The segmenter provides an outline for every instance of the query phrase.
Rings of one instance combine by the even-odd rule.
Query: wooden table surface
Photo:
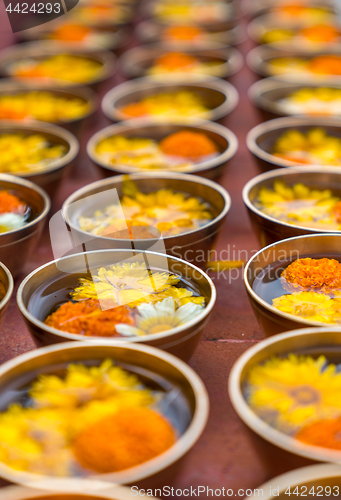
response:
[[[170,486],[181,488],[196,487],[200,485],[212,488],[241,489],[255,488],[276,475],[295,467],[291,461],[275,460],[265,463],[251,440],[247,429],[234,412],[227,393],[227,382],[231,366],[245,350],[262,339],[263,335],[251,310],[244,287],[241,270],[235,270],[219,275],[210,273],[217,288],[217,301],[209,324],[205,329],[202,340],[190,364],[202,379],[207,387],[211,404],[209,422],[202,436],[187,457],[181,473]],[[246,64],[231,80],[240,94],[239,105],[226,120],[225,124],[238,136],[239,149],[220,182],[232,196],[232,206],[222,230],[216,248],[223,258],[248,260],[260,247],[251,227],[241,196],[243,185],[258,173],[245,144],[245,138],[248,131],[259,122],[258,114],[247,99],[247,90],[255,79]],[[0,363],[23,353],[35,348],[19,312],[14,295],[0,334]],[[74,170],[65,181],[59,194],[59,206],[75,190],[98,179],[99,175],[87,158],[84,147],[89,137],[96,131],[110,124],[100,111],[89,129],[84,132],[81,142],[81,152]],[[30,271],[53,259],[47,226],[44,236],[22,275],[16,281],[16,286]],[[14,41],[2,1],[0,0],[0,48],[11,45]],[[238,47],[245,56],[253,44],[248,40]],[[106,87],[105,91],[123,79],[117,74]]]

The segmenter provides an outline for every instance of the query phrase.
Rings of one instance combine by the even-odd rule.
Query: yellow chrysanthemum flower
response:
[[[275,357],[267,361],[262,365],[258,365],[252,368],[248,375],[245,392],[249,404],[264,420],[281,429],[293,430],[312,421],[328,418],[332,418],[341,415],[341,373],[337,372],[336,366],[332,364],[326,366],[326,359],[323,355],[317,359],[307,356],[299,356],[292,354],[284,359]]]
[[[274,299],[272,305],[277,309],[286,313],[303,318],[310,321],[332,324],[341,323],[341,316],[338,310],[335,306],[335,300],[325,294],[314,292],[299,292],[294,294],[283,295]]]
[[[173,297],[177,302],[178,306],[190,301],[204,305],[205,301],[204,297],[194,297],[192,292],[184,288],[178,288],[174,286],[180,281],[180,278],[166,272],[158,272],[147,269],[145,264],[137,263],[126,263],[113,265],[108,268],[103,267],[98,270],[98,274],[93,277],[93,281],[86,279],[80,279],[80,285],[70,294],[73,300],[97,299],[108,304],[107,308],[114,307],[115,304],[122,305],[127,305],[134,307],[144,303],[154,303],[169,297]]]

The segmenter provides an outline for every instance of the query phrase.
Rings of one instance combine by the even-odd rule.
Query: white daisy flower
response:
[[[201,305],[190,302],[176,309],[176,303],[174,299],[170,297],[154,304],[148,303],[144,303],[138,306],[139,315],[137,318],[137,327],[125,324],[116,324],[116,331],[122,335],[127,336],[141,336],[164,332],[170,330],[190,321],[200,313],[205,308]]]

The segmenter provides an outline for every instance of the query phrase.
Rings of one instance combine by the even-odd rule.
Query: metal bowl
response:
[[[254,17],[267,14],[273,13],[273,9],[277,6],[284,3],[292,3],[290,2],[284,2],[281,0],[242,0],[242,10],[244,14]],[[327,8],[330,12],[331,16],[337,16],[339,13],[339,8],[337,4],[334,0],[295,0],[295,5],[306,5],[318,7]]]
[[[331,462],[338,463],[339,481],[340,477],[341,452],[330,450],[308,445],[289,436],[272,427],[254,413],[245,400],[242,390],[242,386],[251,368],[274,356],[285,356],[291,353],[296,353],[315,356],[323,354],[328,357],[328,353],[333,355],[333,361],[337,358],[340,362],[341,350],[341,328],[308,328],[285,333],[263,341],[247,350],[237,361],[230,372],[229,381],[229,395],[233,406],[238,415],[253,432],[262,438],[258,448],[264,459],[266,454],[273,463],[275,458],[283,463],[285,458],[287,463],[292,467],[314,462]],[[299,475],[299,484],[303,484],[304,475],[296,471],[296,479]],[[271,496],[271,498],[286,498],[282,492],[282,496]],[[266,495],[261,498],[270,498]],[[298,457],[303,457],[298,462]],[[263,443],[263,451],[261,446]]]
[[[248,66],[259,78],[268,77],[275,77],[278,79],[285,81],[299,83],[304,83],[310,80],[325,85],[327,81],[329,83],[341,84],[341,75],[316,75],[308,73],[273,73],[269,66],[270,61],[278,58],[297,57],[309,60],[322,55],[334,55],[341,56],[341,44],[336,44],[326,50],[320,50],[307,53],[308,52],[300,48],[295,50],[280,50],[269,47],[266,45],[256,47],[248,53],[246,60]]]
[[[140,465],[112,474],[94,474],[89,478],[82,478],[80,487],[80,478],[61,478],[16,471],[0,462],[0,476],[9,481],[35,488],[48,490],[53,494],[69,491],[82,491],[82,495],[91,494],[105,497],[107,489],[122,484],[151,488],[160,483],[166,484],[181,467],[184,458],[202,434],[207,421],[209,409],[209,400],[204,384],[195,372],[187,365],[176,357],[149,346],[127,344],[118,346],[107,342],[92,343],[72,342],[43,348],[21,355],[1,365],[0,370],[0,394],[7,393],[7,398],[3,398],[3,410],[10,403],[9,387],[20,389],[35,380],[40,373],[52,373],[70,363],[87,362],[98,364],[109,357],[137,374],[143,374],[151,385],[169,393],[172,387],[179,392],[189,410],[181,413],[177,418],[184,431],[172,447],[161,455]],[[128,497],[123,496],[122,500]]]
[[[14,81],[11,79],[0,79],[0,98],[9,95],[13,96],[14,95],[32,91],[39,91],[50,92],[64,98],[79,98],[88,104],[88,111],[82,116],[75,119],[51,122],[49,122],[64,128],[79,137],[83,124],[90,122],[90,118],[96,111],[98,107],[98,100],[96,95],[90,88],[84,87],[65,89],[58,87],[54,87],[38,85],[18,81]],[[25,119],[21,122],[24,123],[33,121]],[[0,124],[2,121],[0,118]]]
[[[283,240],[268,246],[264,248],[251,257],[244,269],[244,282],[248,296],[250,302],[257,320],[266,336],[271,336],[289,330],[311,326],[326,326],[322,323],[310,321],[281,311],[277,309],[261,298],[253,289],[255,278],[269,266],[276,263],[281,262],[288,264],[292,260],[305,257],[311,257],[322,256],[328,258],[335,258],[335,256],[341,254],[341,233],[332,233],[330,234],[316,234],[299,236]]]
[[[266,33],[275,29],[289,29],[297,32],[303,28],[315,26],[317,22],[310,22],[299,20],[294,22],[291,20],[281,19],[278,14],[268,14],[260,16],[250,22],[247,29],[249,37],[258,44],[263,44],[263,38]],[[266,43],[266,46],[282,50],[296,50],[298,45],[300,51],[312,52],[322,50],[326,50],[341,42],[341,35],[338,39],[327,42],[313,42],[303,38],[297,39],[285,40],[274,42]],[[327,21],[324,23],[331,26],[341,31],[341,26],[339,21],[338,23],[338,18]]]
[[[147,97],[167,92],[176,92],[184,90],[192,92],[200,96],[210,111],[200,118],[212,121],[219,121],[223,119],[236,108],[239,98],[238,93],[234,86],[229,83],[219,79],[213,79],[208,82],[190,82],[183,81],[175,83],[159,82],[154,82],[147,78],[141,78],[130,82],[126,82],[119,85],[110,90],[104,97],[102,103],[102,111],[111,121],[121,121],[131,119],[131,117],[122,112],[121,108],[127,105]],[[160,121],[165,120],[161,116]],[[187,121],[186,116],[183,121]]]
[[[10,175],[4,174],[0,174],[0,189],[9,190],[15,194],[31,208],[34,215],[33,220],[20,228],[0,234],[0,261],[4,263],[10,270],[14,277],[18,276],[28,260],[40,237],[48,214],[50,210],[50,199],[44,191],[32,182]],[[8,276],[3,283],[11,289],[11,280]],[[4,266],[4,270],[0,271],[0,279],[1,281],[7,271]]]
[[[117,176],[95,182],[76,191],[63,204],[62,213],[64,220],[72,229],[78,240],[87,242],[91,236],[91,249],[114,248],[127,248],[133,247],[142,250],[149,250],[161,240],[168,255],[183,259],[201,268],[205,268],[206,263],[209,259],[209,254],[220,231],[231,206],[231,198],[225,189],[215,182],[193,175],[158,172],[151,176],[147,174],[134,174],[130,177],[137,185],[140,190],[145,193],[154,192],[161,189],[170,189],[185,193],[191,196],[199,197],[210,205],[214,218],[209,222],[200,228],[178,235],[161,238],[161,234],[155,227],[155,239],[122,239],[91,235],[79,229],[78,216],[91,216],[96,210],[100,210],[113,203],[112,189],[117,189],[118,196],[122,197],[122,186],[125,176]],[[102,193],[100,204],[97,197],[90,199],[91,195]]]
[[[120,66],[124,74],[129,78],[135,78],[145,76],[153,81],[157,80],[170,81],[174,80],[178,82],[183,79],[192,80],[210,80],[213,76],[201,74],[185,74],[181,72],[168,73],[157,75],[146,75],[146,71],[152,66],[155,60],[166,53],[178,50],[189,54],[201,60],[217,59],[222,61],[220,78],[227,78],[238,72],[243,65],[243,58],[241,54],[237,49],[214,43],[208,43],[192,47],[176,44],[151,44],[134,48],[127,51],[120,59]]]
[[[163,253],[144,251],[136,251],[132,249],[115,249],[111,250],[101,250],[68,256],[61,260],[56,260],[42,266],[26,277],[20,285],[17,295],[17,303],[36,345],[41,346],[63,342],[70,340],[93,344],[99,337],[86,337],[81,335],[64,332],[48,326],[43,322],[50,312],[50,304],[42,303],[41,299],[47,286],[57,292],[60,285],[57,280],[77,273],[86,274],[84,269],[89,269],[86,265],[86,258],[89,261],[92,269],[107,266],[133,258],[137,262],[149,262],[148,266],[165,270],[178,275],[192,284],[199,294],[205,297],[207,305],[201,313],[192,320],[183,325],[163,333],[151,334],[147,336],[114,338],[106,339],[109,344],[115,346],[121,346],[129,341],[130,344],[139,345],[143,344],[153,346],[173,354],[186,361],[190,359],[200,341],[203,329],[208,321],[216,299],[216,290],[212,281],[204,272],[192,265],[174,257],[170,257]],[[31,299],[32,294],[39,288],[38,295]]]
[[[77,156],[79,151],[79,143],[73,134],[61,127],[54,125],[36,121],[27,122],[11,120],[0,120],[0,134],[15,133],[21,133],[25,135],[40,134],[44,136],[49,143],[54,144],[62,145],[67,148],[67,152],[65,156],[51,163],[51,167],[36,173],[19,172],[12,175],[20,177],[33,182],[44,189],[48,193],[52,200],[55,198],[61,183],[68,170]]]
[[[212,24],[206,24],[192,23],[191,25],[200,28],[205,34],[205,41],[233,46],[242,43],[246,38],[246,32],[241,24],[231,25],[231,22],[220,22]],[[136,29],[136,34],[142,43],[147,43],[160,42],[172,44],[176,43],[176,41],[166,39],[164,36],[165,29],[173,25],[153,19],[149,19],[139,24]],[[190,46],[194,46],[204,41],[189,40],[182,42]]]
[[[310,129],[316,127],[321,127],[326,130],[328,134],[334,135],[340,138],[341,126],[341,120],[337,118],[321,117],[300,117],[294,116],[274,119],[258,125],[249,132],[247,136],[246,143],[249,150],[255,159],[259,167],[262,171],[266,171],[281,167],[286,168],[297,167],[295,163],[278,157],[270,153],[272,150],[277,139],[287,131],[295,128],[301,132],[305,132]],[[337,173],[341,173],[341,167],[337,166],[332,166],[333,170]],[[330,166],[316,166],[322,171],[327,168],[329,169],[332,167]]]
[[[292,113],[286,110],[285,106],[280,104],[279,101],[286,98],[294,92],[298,91],[304,88],[308,88],[317,89],[326,86],[329,88],[340,89],[339,85],[329,83],[326,85],[319,83],[308,82],[304,83],[293,83],[281,81],[274,78],[265,78],[258,81],[249,88],[248,94],[249,98],[253,105],[259,109],[262,119],[265,120],[286,116],[292,116],[298,113]],[[310,114],[305,114],[302,112],[299,116],[313,116]],[[318,118],[324,115],[316,115]],[[341,115],[335,115],[336,119]]]
[[[0,302],[0,326],[1,326],[9,304],[9,302],[12,296],[14,288],[14,283],[12,275],[8,268],[0,261],[0,280],[1,284],[5,287],[6,294]],[[0,251],[1,253],[1,246]],[[0,182],[1,184],[1,179]]]
[[[12,77],[21,81],[29,81],[38,84],[45,84],[39,79],[25,79],[18,77],[13,77],[11,69],[13,64],[25,59],[40,60],[54,55],[63,54],[80,55],[101,62],[103,65],[100,76],[96,76],[84,83],[96,91],[100,85],[113,76],[116,70],[116,57],[108,50],[102,49],[97,46],[91,47],[86,47],[82,44],[76,43],[66,43],[42,41],[35,41],[12,46],[1,51],[0,58],[0,74],[5,77]],[[58,80],[48,79],[48,85],[53,85],[67,87],[80,86],[82,83],[63,80]]]
[[[263,491],[262,500],[273,500],[273,493],[276,489],[276,498],[279,500],[287,500],[289,490],[290,491],[297,491],[302,494],[306,492],[313,491],[323,493],[326,487],[330,487],[332,492],[336,493],[341,490],[341,482],[340,465],[320,464],[301,468],[281,475],[260,486],[258,490],[252,495],[248,497],[251,500],[255,500],[258,498],[257,491]]]
[[[53,31],[64,25],[72,24],[81,25],[93,29],[95,33],[105,35],[97,44],[94,40],[79,41],[79,43],[86,47],[96,44],[105,49],[115,51],[122,48],[125,44],[127,40],[126,31],[122,25],[113,25],[106,23],[96,23],[67,18],[65,21],[63,17],[54,21],[32,28],[21,31],[17,34],[22,42],[32,41],[54,41],[58,43],[60,40],[51,38],[51,35]],[[64,43],[69,43],[66,40]],[[69,41],[72,45],[73,42]]]
[[[302,235],[314,234],[318,233],[327,234],[335,233],[336,231],[324,229],[308,228],[284,222],[267,215],[256,207],[254,203],[261,187],[272,188],[275,181],[280,180],[291,186],[297,183],[302,183],[310,188],[319,190],[330,189],[334,195],[341,197],[341,172],[335,173],[332,166],[329,171],[324,171],[311,167],[303,168],[287,169],[289,170],[280,169],[274,170],[257,176],[252,179],[244,186],[242,196],[254,229],[262,246],[262,247],[281,240]]]
[[[86,494],[83,490],[84,486],[82,480],[80,480],[78,491],[66,491],[61,493],[53,492],[46,490],[36,489],[18,486],[9,486],[0,489],[1,499],[4,500],[131,500],[132,496],[132,493],[130,488],[118,486],[107,489],[103,492],[95,489],[92,494],[89,490]],[[148,497],[155,500],[159,500],[155,497]]]
[[[160,123],[156,121],[151,121],[144,119],[136,119],[107,127],[96,133],[89,141],[87,147],[87,152],[91,159],[100,170],[106,177],[118,174],[145,173],[152,176],[156,173],[162,171],[165,173],[174,172],[174,169],[140,169],[136,167],[131,167],[123,165],[108,165],[96,151],[96,147],[100,141],[106,138],[117,135],[122,135],[125,137],[137,137],[153,139],[158,142],[169,135],[179,131],[186,130],[203,133],[211,139],[219,146],[220,152],[218,156],[210,160],[183,169],[183,172],[190,174],[196,174],[211,179],[219,177],[223,172],[227,166],[227,164],[236,153],[238,149],[238,141],[234,133],[221,125],[209,122],[200,122],[189,125],[173,121]]]

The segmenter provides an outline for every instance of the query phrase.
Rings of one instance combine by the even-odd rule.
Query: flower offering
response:
[[[12,230],[18,229],[26,224],[30,218],[31,214],[31,209],[21,200],[18,197],[7,190],[0,190],[0,234],[5,233]],[[1,293],[0,295],[0,301],[1,299]]]
[[[225,62],[217,59],[207,60],[202,60],[196,57],[186,53],[176,52],[168,52],[157,59],[151,67],[147,70],[147,74],[154,76],[168,74],[177,76],[186,74],[193,75],[199,75],[220,76],[222,71],[222,66]]]
[[[298,22],[298,21],[307,23],[327,21],[334,17],[333,12],[327,7],[318,6],[306,5],[295,3],[287,2],[289,3],[281,2],[269,8],[269,13],[278,15],[281,19],[294,22]]]
[[[278,220],[291,224],[306,228],[317,229],[325,229],[333,231],[337,231],[341,230],[341,198],[337,196],[333,195],[332,191],[328,189],[324,190],[312,189],[301,183],[294,184],[293,186],[288,186],[284,181],[276,180],[272,188],[263,187],[260,189],[256,199],[253,204],[265,214]]]
[[[55,83],[56,81],[77,83],[81,84],[85,84],[101,76],[103,69],[103,64],[95,59],[80,55],[64,54],[60,54],[38,59],[23,59],[12,65],[11,70],[11,75],[18,78],[39,80],[48,83]]]
[[[308,258],[298,259],[285,266],[279,262],[256,277],[253,287],[258,295],[272,305],[278,310],[311,322],[341,325],[341,265],[339,260],[328,258]]]
[[[306,444],[336,450],[341,450],[341,442],[339,436],[341,429],[341,376],[340,365],[332,364],[322,355],[317,358],[305,355],[290,354],[286,357],[282,358],[275,356],[258,365],[251,368],[244,385],[244,396],[253,411],[268,424],[286,434]]]
[[[136,466],[160,455],[174,444],[177,438],[177,432],[172,423],[162,412],[161,406],[168,393],[149,389],[135,374],[124,369],[107,359],[98,366],[91,366],[83,364],[70,364],[64,369],[55,374],[41,375],[33,381],[25,392],[25,404],[16,401],[0,414],[0,460],[14,470],[57,477],[83,477],[98,473],[118,472]]]
[[[205,298],[197,295],[193,289],[178,277],[167,272],[161,272],[147,269],[144,263],[130,263],[118,264],[98,269],[92,277],[83,277],[78,279],[72,291],[68,289],[64,290],[65,301],[54,306],[51,313],[45,320],[45,324],[53,328],[67,332],[85,336],[116,337],[143,336],[158,333],[167,332],[188,322],[200,314],[205,306]]]
[[[206,105],[205,101],[199,94],[192,91],[183,90],[177,92],[157,93],[159,94],[144,98],[140,101],[131,103],[121,108],[120,111],[125,114],[127,118],[148,117],[153,117],[162,118],[166,120],[170,118],[188,118],[197,117],[199,118],[205,116],[210,110]]]
[[[341,89],[329,87],[321,87],[317,88],[311,87],[306,87],[292,93],[286,97],[277,101],[277,105],[287,114],[297,114],[320,115],[341,115]]]
[[[155,5],[153,14],[162,20],[167,20],[167,22],[178,23],[188,22],[203,23],[212,23],[227,20],[231,14],[231,6],[227,3],[218,1],[212,2],[201,2],[203,1],[195,2],[177,2],[161,1]]]
[[[272,154],[280,158],[291,162],[297,165],[301,164],[320,165],[324,165],[341,166],[341,138],[328,134],[323,128],[311,128],[304,132],[294,129],[287,131],[280,136],[275,143],[272,152]]]
[[[218,155],[219,151],[217,145],[206,135],[202,133],[183,130],[170,135],[159,142],[151,139],[135,138],[131,138],[118,135],[106,138],[99,142],[96,148],[96,152],[107,165],[121,165],[130,167],[140,170],[167,169],[181,171],[186,171],[187,168],[199,163],[210,160]]]
[[[85,100],[75,96],[65,97],[49,91],[24,91],[13,94],[9,93],[3,93],[0,97],[0,119],[5,119],[24,120],[35,119],[40,121],[53,122],[66,122],[79,119],[86,115],[89,110],[89,105]]]
[[[268,67],[271,75],[279,75],[283,74],[294,75],[304,75],[309,78],[309,77],[314,78],[339,77],[341,74],[341,56],[334,54],[327,54],[310,58],[302,56],[290,57],[285,56],[274,58],[267,62]]]
[[[338,42],[341,34],[339,29],[333,25],[325,24],[318,24],[307,27],[296,28],[282,27],[267,30],[263,35],[261,41],[264,43],[274,44],[272,43],[291,41],[297,43],[311,44],[318,45],[327,43]]]
[[[22,133],[9,133],[7,134],[0,134],[0,172],[4,173],[23,174],[28,174],[52,168],[55,162],[64,156],[67,152],[65,146],[56,144],[52,144],[42,135],[38,134],[26,135]]]

